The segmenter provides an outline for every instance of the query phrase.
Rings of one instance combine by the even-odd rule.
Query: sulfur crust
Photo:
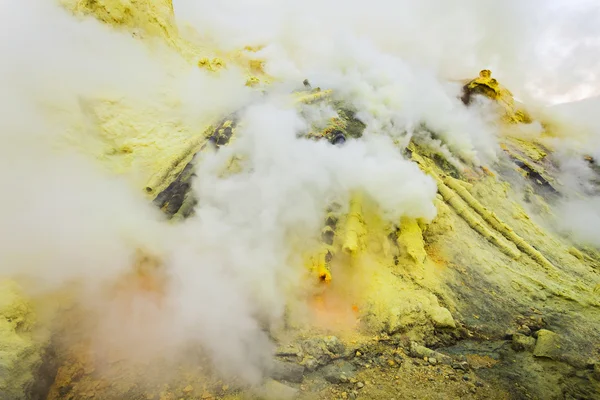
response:
[[[36,315],[30,302],[22,292],[18,284],[10,280],[0,280],[0,399],[13,400],[25,399],[28,387],[34,378],[34,374],[41,363],[41,353],[42,345],[33,337],[33,331],[36,321]]]

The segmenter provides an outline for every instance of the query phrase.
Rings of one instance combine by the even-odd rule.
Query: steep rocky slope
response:
[[[251,398],[348,399],[458,398],[539,399],[600,399],[600,317],[599,278],[600,252],[555,231],[553,207],[572,190],[561,182],[560,160],[544,135],[523,139],[522,126],[533,120],[485,70],[479,77],[465,84],[465,94],[484,95],[498,104],[503,133],[497,159],[483,165],[466,160],[435,144],[438,136],[425,127],[407,143],[397,140],[395,150],[413,163],[414,170],[426,173],[438,189],[434,201],[436,216],[430,221],[410,214],[391,224],[370,195],[354,190],[344,200],[333,199],[323,218],[323,228],[315,242],[297,244],[302,290],[290,293],[283,324],[263,327],[276,348],[264,363],[260,382],[251,384],[239,374],[225,374],[213,365],[210,349],[189,346],[130,360],[123,348],[103,343],[99,352],[95,333],[104,311],[77,299],[81,288],[66,285],[51,294],[22,294],[28,281],[5,279],[0,286],[0,399],[234,399]],[[111,98],[82,99],[80,118],[74,126],[93,125],[94,145],[70,132],[69,140],[82,152],[93,156],[112,173],[136,172],[130,184],[165,214],[164,231],[194,218],[198,199],[196,169],[203,153],[224,150],[245,122],[240,110],[228,110],[202,121],[204,131],[194,131],[176,111],[177,103],[168,93],[164,104],[146,104]],[[251,48],[228,53],[202,48],[179,37],[170,1],[99,0],[95,1],[62,1],[73,18],[95,18],[119,31],[130,31],[143,46],[158,49],[173,76],[190,64],[217,74],[231,65],[245,70],[248,90],[260,98],[272,82]],[[361,137],[365,128],[352,105],[326,88],[312,88],[307,80],[290,97],[289,103],[313,119],[300,140],[328,141],[343,152],[346,144]],[[136,308],[138,297],[147,299],[165,314],[170,311],[162,302],[169,273],[164,261],[147,250],[139,250],[130,271],[107,291],[124,318],[141,321],[143,336],[154,337],[153,312]],[[244,159],[233,154],[222,175],[244,173]],[[324,108],[335,110],[335,117],[317,115]]]

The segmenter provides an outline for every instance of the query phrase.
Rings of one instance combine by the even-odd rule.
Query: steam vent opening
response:
[[[485,399],[600,399],[600,160],[599,9],[594,2],[381,0],[368,3],[302,2],[224,0],[211,3],[188,0],[32,0],[2,4],[2,100],[0,172],[4,190],[0,202],[0,400]]]

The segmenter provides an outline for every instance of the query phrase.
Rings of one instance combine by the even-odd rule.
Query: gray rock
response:
[[[513,335],[511,346],[513,350],[518,352],[523,351],[531,351],[535,348],[536,340],[532,337],[517,333]]]
[[[451,367],[456,370],[459,370],[468,371],[469,367],[468,362],[463,361],[461,362],[455,362],[451,364]]]
[[[302,351],[298,346],[290,345],[286,345],[288,346],[279,347],[276,351],[275,355],[281,357],[297,357],[295,356],[301,357],[302,355]]]
[[[326,346],[327,350],[336,355],[340,355],[344,353],[345,349],[344,345],[337,337],[333,336],[330,336],[323,338],[323,340]]]
[[[325,381],[326,380],[330,383],[335,384],[339,384],[344,383],[348,381],[348,378],[342,375],[343,374],[333,373],[328,373],[324,374]]]
[[[339,362],[334,363],[336,364],[325,366],[322,370],[322,372],[324,379],[331,383],[336,384],[345,383],[354,377],[356,372],[356,368],[351,364],[345,361]]]
[[[544,357],[557,360],[562,352],[560,341],[560,337],[555,333],[545,329],[542,329],[537,332],[537,340],[533,352],[534,356],[539,357]]]
[[[287,381],[295,383],[299,383],[303,380],[305,368],[304,366],[289,362],[284,362],[276,360],[275,359],[271,373],[271,378],[280,381]]]
[[[448,364],[448,365],[452,364],[452,358],[448,356],[430,349],[424,346],[420,345],[415,342],[411,342],[410,349],[410,356],[422,359],[426,357],[429,359],[433,357],[436,361],[436,363]]]
[[[289,386],[283,384],[274,380],[268,380],[260,392],[259,395],[266,400],[291,400],[296,398],[299,394],[299,390]]]
[[[362,389],[364,387],[364,383],[360,382],[357,382],[356,386],[358,389]]]
[[[302,363],[307,369],[312,371],[320,366],[324,366],[331,362],[331,361],[342,357],[346,348],[341,341],[335,336],[329,336],[327,337],[316,337],[305,340],[300,344],[305,355],[305,357]],[[312,360],[312,359],[316,360],[316,366]]]
[[[311,372],[316,370],[320,365],[319,361],[313,357],[311,356],[307,356],[302,360],[301,365],[305,366],[306,371]]]
[[[301,343],[302,349],[304,353],[318,360],[324,357],[330,357],[331,353],[327,348],[322,338],[315,337],[305,340]]]

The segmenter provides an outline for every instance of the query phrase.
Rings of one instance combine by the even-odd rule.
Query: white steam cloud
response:
[[[543,2],[422,1],[321,2],[264,1],[252,3],[235,0],[216,2],[174,1],[176,14],[218,48],[232,49],[247,45],[266,45],[257,55],[266,59],[267,72],[279,79],[282,92],[309,78],[313,85],[334,89],[336,94],[354,105],[367,126],[364,139],[338,147],[296,138],[309,122],[276,95],[256,102],[241,73],[233,67],[215,76],[186,64],[175,52],[155,42],[151,49],[125,32],[118,32],[90,18],[76,19],[50,1],[3,2],[0,8],[0,51],[6,61],[0,65],[0,105],[5,115],[0,121],[0,179],[5,188],[0,203],[0,275],[35,277],[45,290],[74,280],[92,289],[85,300],[107,310],[98,330],[120,340],[123,347],[155,351],[192,342],[201,343],[222,371],[237,374],[252,382],[258,381],[271,353],[267,329],[280,323],[289,297],[297,288],[303,268],[299,245],[316,239],[328,204],[335,199],[343,204],[353,190],[362,190],[379,204],[384,216],[394,223],[403,215],[430,219],[436,214],[432,202],[436,189],[434,182],[402,156],[393,139],[405,140],[424,126],[439,135],[430,142],[474,164],[496,157],[496,129],[474,108],[467,109],[459,103],[460,85],[445,80],[472,77],[483,67],[499,68],[499,77],[523,90],[532,77],[548,77],[559,72],[559,92],[582,76],[561,64],[546,65],[535,47],[546,17],[557,11]],[[85,105],[104,101],[116,103],[133,116],[125,131],[134,141],[143,141],[145,129],[164,129],[167,143],[173,125],[182,138],[202,130],[210,120],[249,104],[232,145],[201,156],[194,185],[199,199],[195,217],[177,226],[167,225],[136,189],[141,169],[153,160],[135,161],[123,176],[116,177],[94,158],[108,159],[99,149],[98,127]],[[163,304],[144,297],[135,300],[131,317],[100,295],[105,285],[121,280],[132,268],[138,248],[147,249],[161,260],[166,272]],[[223,167],[232,156],[239,157],[243,171],[222,177]],[[579,37],[568,19],[563,31]],[[588,58],[581,68],[592,70],[598,65]],[[595,75],[586,75],[585,84],[595,85]],[[566,55],[580,56],[583,50],[576,48]],[[312,117],[332,111],[315,109]]]

